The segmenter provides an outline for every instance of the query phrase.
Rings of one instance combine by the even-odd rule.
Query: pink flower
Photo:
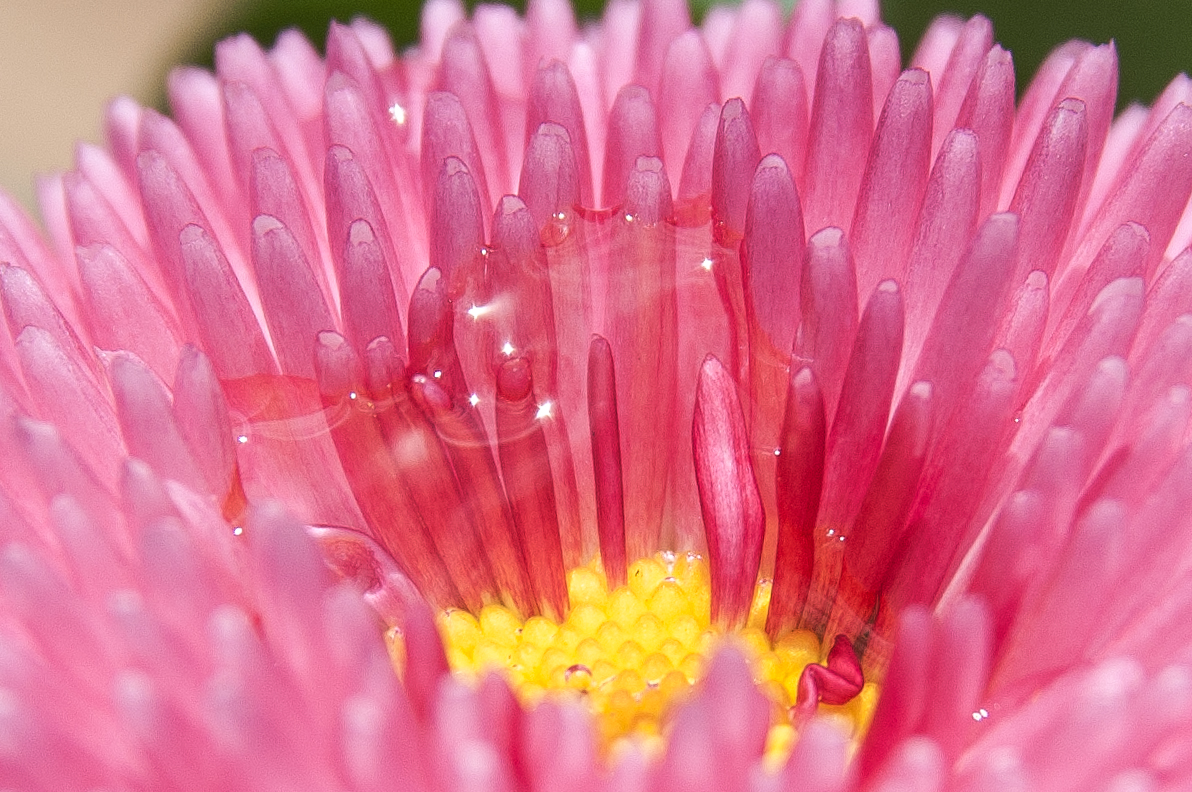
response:
[[[788,24],[769,0],[713,10],[696,30],[679,0],[613,0],[601,25],[578,29],[566,0],[534,0],[524,21],[504,6],[480,6],[470,21],[454,0],[430,1],[419,47],[397,57],[384,33],[366,21],[331,28],[324,61],[299,34],[285,33],[267,53],[244,36],[218,46],[216,74],[184,68],[170,76],[171,119],[121,98],[109,108],[107,149],[80,144],[77,169],[39,184],[46,238],[8,199],[0,196],[0,545],[0,787],[33,790],[114,789],[1177,790],[1192,782],[1192,433],[1192,82],[1178,77],[1154,104],[1115,117],[1114,47],[1071,42],[1048,58],[1016,109],[1014,67],[984,18],[937,20],[902,73],[898,39],[867,0],[802,0]],[[545,652],[530,636],[565,633],[539,616],[597,618],[556,656],[564,687],[582,687],[600,715],[567,696],[541,696],[521,654],[505,676],[449,673],[448,664],[488,668],[483,640]],[[701,680],[645,719],[663,738],[597,739],[621,711],[582,652],[611,635],[641,667],[608,677],[642,713],[664,692]],[[683,628],[739,634],[703,668],[662,650]],[[823,644],[791,674],[769,660],[819,637]],[[622,636],[621,604],[639,620]],[[799,732],[789,756],[772,742]]]

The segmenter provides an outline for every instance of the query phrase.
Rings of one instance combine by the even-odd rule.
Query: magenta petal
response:
[[[774,577],[766,626],[767,632],[773,637],[799,625],[814,570],[815,537],[814,532],[821,497],[826,436],[826,425],[822,395],[811,369],[804,367],[790,375],[776,475],[778,530]]]
[[[355,407],[360,360],[342,338],[332,333],[321,333],[316,348],[316,366],[321,396],[326,407],[341,414],[332,423],[332,438],[346,463],[345,472],[356,500],[375,538],[392,554],[399,565],[429,601],[440,607],[460,604],[459,595],[418,514],[395,469],[373,417]]]
[[[744,101],[735,98],[727,101],[721,110],[712,163],[711,204],[714,240],[726,245],[736,240],[744,231],[751,182],[749,177],[761,159],[756,137]]]
[[[710,355],[703,364],[698,386],[693,429],[693,443],[701,508],[708,540],[709,562],[712,573],[712,619],[726,629],[742,626],[748,614],[760,562],[765,518],[756,481],[749,459],[748,439],[734,383],[724,366]]]
[[[415,375],[410,384],[411,395],[435,428],[450,458],[458,480],[469,483],[473,495],[464,502],[487,553],[495,582],[507,603],[527,617],[539,612],[513,516],[499,477],[489,442],[472,415],[459,406],[453,406],[448,396],[433,380]]]
[[[591,434],[599,539],[602,564],[610,587],[626,586],[625,521],[621,456],[621,442],[618,422],[615,375],[611,350],[606,339],[594,335],[590,348],[588,366],[589,420]]]
[[[569,608],[555,502],[546,442],[539,420],[539,406],[535,399],[529,367],[524,359],[516,358],[502,365],[497,377],[497,429],[501,468],[509,495],[510,507],[520,535],[536,597],[543,612],[555,619],[564,618]]]

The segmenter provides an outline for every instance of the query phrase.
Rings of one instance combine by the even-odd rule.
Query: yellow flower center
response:
[[[598,559],[567,574],[571,611],[561,623],[539,616],[524,620],[503,605],[488,605],[477,614],[451,608],[438,614],[438,625],[451,669],[465,679],[477,680],[489,671],[504,674],[524,706],[532,706],[547,696],[570,696],[584,700],[595,716],[602,748],[612,752],[622,740],[635,740],[650,750],[662,748],[670,714],[700,679],[712,653],[725,642],[733,642],[749,657],[755,681],[773,703],[765,760],[773,767],[784,761],[797,735],[789,713],[797,698],[799,678],[807,664],[825,661],[826,651],[814,633],[803,630],[789,632],[772,641],[764,630],[770,592],[770,580],[758,582],[746,628],[727,634],[710,621],[710,580],[706,561],[700,554],[663,552],[638,561],[629,568],[628,585],[609,591]],[[880,690],[871,681],[846,705],[819,707],[819,714],[831,717],[858,742],[868,726]]]

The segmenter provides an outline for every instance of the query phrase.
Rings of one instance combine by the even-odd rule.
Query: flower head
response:
[[[108,148],[80,145],[76,170],[39,185],[47,236],[0,196],[0,457],[0,786],[17,788],[634,789],[1177,789],[1188,782],[1192,691],[1190,543],[1192,376],[1192,86],[1179,77],[1149,110],[1133,106],[1115,118],[1114,47],[1071,42],[1048,58],[1016,109],[1014,66],[984,18],[937,20],[902,73],[899,43],[871,3],[802,0],[789,22],[770,0],[713,10],[699,29],[676,0],[613,1],[600,25],[579,30],[566,0],[534,0],[524,21],[508,8],[431,0],[418,47],[398,56],[381,30],[363,20],[330,29],[325,60],[294,32],[266,52],[245,36],[219,44],[215,73],[181,68],[169,80],[173,119],[118,99],[108,111]]]

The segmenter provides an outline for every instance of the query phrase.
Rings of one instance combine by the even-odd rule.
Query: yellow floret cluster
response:
[[[751,660],[755,681],[774,704],[766,757],[780,762],[796,737],[787,712],[796,700],[800,675],[808,663],[823,661],[821,642],[809,631],[793,631],[772,642],[764,630],[771,581],[763,580],[757,586],[747,626],[729,636],[710,622],[710,582],[707,564],[701,554],[663,552],[630,565],[627,585],[609,591],[599,560],[568,572],[570,612],[562,624],[540,616],[523,620],[506,606],[488,605],[478,614],[452,609],[439,613],[438,624],[451,668],[463,677],[476,679],[491,671],[505,674],[522,703],[530,707],[549,694],[582,697],[595,714],[603,747],[612,749],[620,739],[632,738],[649,747],[661,746],[670,712],[699,680],[712,653],[724,641],[735,641]],[[867,683],[860,695],[843,707],[820,706],[856,738],[864,736],[877,696],[877,685]]]

